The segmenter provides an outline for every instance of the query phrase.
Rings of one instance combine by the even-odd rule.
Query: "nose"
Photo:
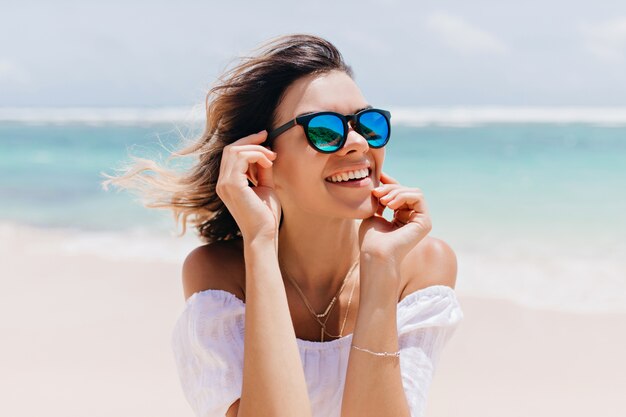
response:
[[[337,152],[343,154],[347,154],[353,152],[357,152],[366,153],[369,149],[369,145],[365,138],[361,135],[353,128],[352,123],[348,123],[348,130],[345,145]]]

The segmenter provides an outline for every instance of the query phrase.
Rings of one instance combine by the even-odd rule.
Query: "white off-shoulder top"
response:
[[[231,404],[241,397],[243,372],[245,303],[228,291],[210,289],[195,293],[186,300],[184,308],[174,327],[171,342],[177,368],[184,394],[197,417],[224,417]],[[408,294],[397,305],[397,322],[402,380],[412,417],[423,417],[427,395],[440,353],[463,318],[463,313],[453,288],[443,285],[433,285]],[[313,417],[340,417],[341,403],[351,343],[352,333],[341,338],[325,342],[319,342],[296,339],[304,370]]]

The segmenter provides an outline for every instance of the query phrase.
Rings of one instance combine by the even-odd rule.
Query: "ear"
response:
[[[253,186],[258,186],[258,180],[259,182],[258,173],[258,165],[255,163],[249,165],[248,171],[246,173],[247,178],[250,184],[248,185]],[[264,147],[270,150],[273,149],[268,145],[264,145]]]
[[[246,173],[247,178],[250,183],[252,183],[253,187],[258,185],[258,171],[257,164],[250,164],[249,167],[248,171]]]

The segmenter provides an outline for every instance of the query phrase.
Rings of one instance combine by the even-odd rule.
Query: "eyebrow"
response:
[[[351,114],[355,114],[363,110],[369,109],[373,108],[373,106],[368,104],[364,107],[356,110]],[[310,111],[303,113],[297,115],[296,117],[299,117],[314,113],[316,113],[320,111],[327,111],[325,110],[318,110],[316,111]]]

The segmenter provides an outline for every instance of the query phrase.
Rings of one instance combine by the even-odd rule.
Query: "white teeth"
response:
[[[327,178],[329,180],[332,182],[339,182],[346,181],[350,179],[359,179],[367,177],[369,174],[369,170],[366,168],[354,171],[350,171],[337,174]]]

